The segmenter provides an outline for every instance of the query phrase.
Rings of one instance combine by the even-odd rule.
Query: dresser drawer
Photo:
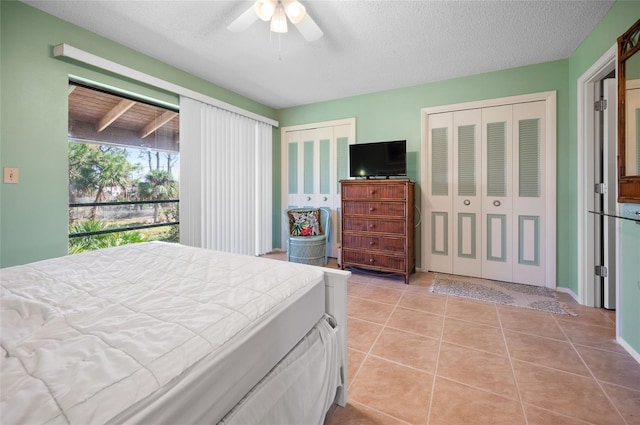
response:
[[[400,221],[386,220],[372,219],[352,218],[345,215],[343,218],[343,231],[356,231],[363,232],[384,233],[396,235],[405,235],[405,221]]]
[[[343,246],[348,246],[349,248],[367,250],[390,251],[394,253],[404,253],[406,241],[404,238],[397,238],[381,236],[369,236],[345,233],[343,237]]]
[[[406,193],[404,185],[389,183],[387,184],[375,184],[377,185],[357,184],[353,185],[349,184],[344,184],[342,187],[342,199],[381,199],[406,200]]]
[[[357,266],[360,265],[370,268],[383,269],[391,271],[396,271],[403,272],[405,269],[405,256],[396,256],[363,252],[361,251],[343,250],[342,255],[342,260],[344,264]]]
[[[401,202],[345,202],[343,209],[343,214],[352,215],[379,215],[393,217],[404,218],[406,215],[405,203]]]

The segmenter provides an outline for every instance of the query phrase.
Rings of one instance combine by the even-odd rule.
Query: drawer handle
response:
[[[372,195],[373,195],[377,192],[375,190],[371,190],[370,193]]]
[[[309,196],[307,196],[306,200],[309,201],[311,200],[311,197]]]
[[[371,246],[375,245],[375,242],[374,241],[370,241],[369,244]]]
[[[371,265],[372,264],[373,264],[375,260],[372,258],[371,257],[369,261]]]
[[[324,201],[327,201],[328,199],[325,195],[323,198]]]
[[[372,212],[376,209],[374,207],[370,207],[369,210],[371,212]]]
[[[495,200],[493,203],[493,205],[497,207],[501,205],[501,204],[499,200]]]
[[[471,203],[471,201],[467,199],[463,201],[463,203],[465,206],[469,206]]]
[[[373,229],[374,228],[374,224],[369,224],[369,228]]]

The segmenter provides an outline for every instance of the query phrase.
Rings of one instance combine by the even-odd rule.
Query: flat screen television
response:
[[[355,144],[349,145],[349,155],[350,177],[371,178],[379,177],[406,176],[406,140],[401,140],[397,141],[391,141]]]

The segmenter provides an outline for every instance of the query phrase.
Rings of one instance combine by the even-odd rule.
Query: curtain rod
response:
[[[279,122],[263,116],[203,94],[142,72],[63,43],[53,47],[53,57],[65,57],[135,80],[183,96],[188,97],[201,102],[209,104],[270,125],[275,127],[279,127]]]

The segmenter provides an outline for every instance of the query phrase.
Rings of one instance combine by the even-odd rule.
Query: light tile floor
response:
[[[348,283],[348,406],[334,407],[328,414],[324,425],[353,424],[419,424],[564,425],[583,424],[640,425],[640,365],[615,340],[615,312],[579,306],[568,294],[557,294],[578,316],[566,316],[431,293],[428,289],[434,276],[430,273],[415,273],[409,286],[399,277],[382,277],[364,272],[354,272]]]

